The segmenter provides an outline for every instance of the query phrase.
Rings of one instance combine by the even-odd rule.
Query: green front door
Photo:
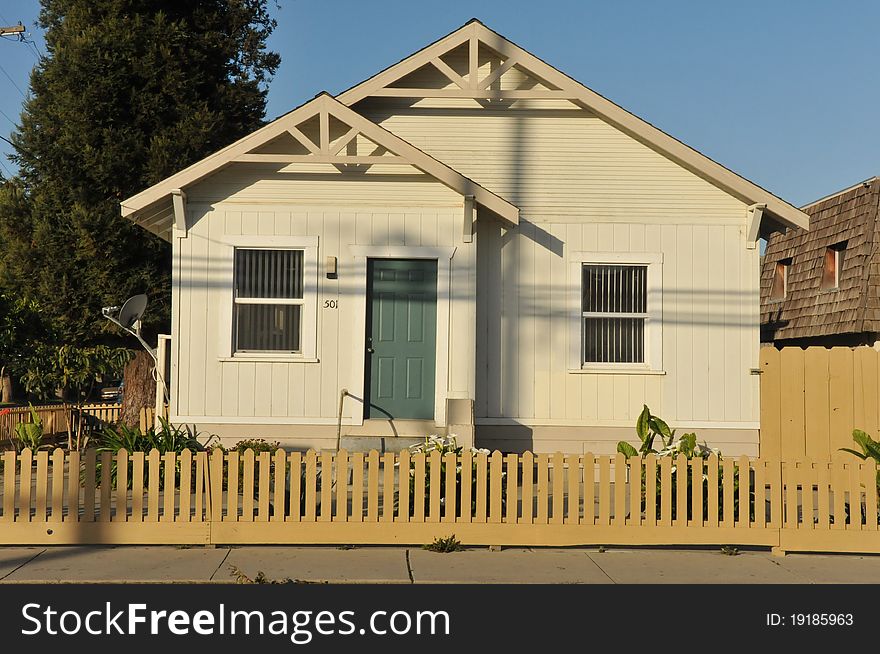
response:
[[[437,283],[437,261],[424,260],[370,259],[368,264],[366,386],[367,399],[365,412],[367,418],[402,419],[430,419],[434,417]]]

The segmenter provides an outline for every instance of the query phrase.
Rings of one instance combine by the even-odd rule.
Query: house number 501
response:
[[[333,309],[337,309],[338,307],[338,300],[324,300],[323,308]]]

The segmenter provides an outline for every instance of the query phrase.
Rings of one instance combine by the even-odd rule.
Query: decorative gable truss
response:
[[[186,188],[223,168],[240,163],[257,163],[283,165],[296,164],[329,164],[344,172],[361,172],[376,164],[415,167],[463,196],[463,239],[471,240],[475,215],[474,203],[485,207],[509,226],[518,225],[519,211],[517,207],[339,102],[327,93],[322,93],[312,100],[244,138],[123,202],[121,214],[168,240],[174,232],[183,237],[186,232]]]
[[[504,101],[549,99],[577,101],[576,94],[528,67],[527,53],[477,22],[472,22],[406,59],[338,96],[341,102],[351,105],[366,97],[429,98],[467,98],[479,101]]]
[[[586,110],[750,206],[747,228],[756,235],[765,235],[770,231],[797,227],[808,229],[808,216],[795,207],[660,130],[573,79],[474,19],[462,27],[416,53],[337,96],[338,101],[350,106],[371,97],[419,99],[428,98],[468,98],[486,106],[523,101],[560,100]],[[753,211],[760,205],[762,212]]]

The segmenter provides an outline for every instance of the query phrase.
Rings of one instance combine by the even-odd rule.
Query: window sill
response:
[[[582,368],[578,369],[569,369],[567,373],[574,374],[602,374],[625,375],[666,375],[665,370],[659,370],[639,368]]]
[[[280,363],[318,363],[321,361],[317,358],[312,358],[297,356],[269,355],[260,356],[254,355],[243,355],[241,356],[219,357],[217,361],[224,362],[247,362]]]

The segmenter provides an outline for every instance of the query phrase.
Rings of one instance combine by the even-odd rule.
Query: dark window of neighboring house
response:
[[[820,285],[820,290],[836,290],[839,286],[846,249],[846,242],[841,242],[825,249],[822,277]]]
[[[770,300],[781,300],[785,298],[787,293],[787,279],[792,260],[790,257],[779,261],[776,265],[772,281],[770,295]]]

